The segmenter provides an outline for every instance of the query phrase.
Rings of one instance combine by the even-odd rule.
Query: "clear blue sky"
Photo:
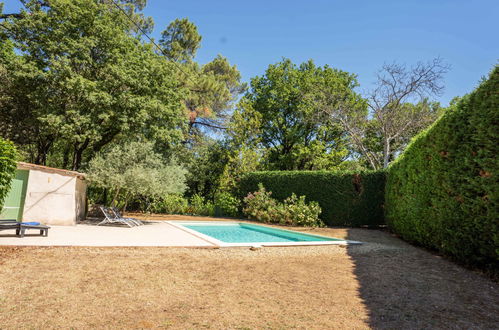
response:
[[[228,1],[224,0],[181,0],[175,1],[149,0],[144,13],[154,18],[155,30],[152,36],[158,39],[161,32],[173,19],[187,17],[197,25],[203,38],[201,48],[196,59],[202,63],[208,62],[219,53],[225,56],[240,69],[245,81],[256,75],[262,75],[269,64],[277,62],[283,57],[287,57],[298,63],[311,59],[321,66],[325,64],[357,74],[361,85],[361,90],[369,88],[373,82],[375,72],[385,62],[414,63],[420,60],[429,60],[438,56],[442,57],[452,68],[445,78],[446,91],[439,99],[445,106],[452,97],[469,93],[499,60],[499,1],[473,0],[373,0],[357,1],[311,0],[307,1],[279,0]],[[7,0],[4,12],[19,8],[17,0]]]

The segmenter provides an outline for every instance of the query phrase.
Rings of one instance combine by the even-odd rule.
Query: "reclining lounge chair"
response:
[[[129,218],[123,217],[121,213],[118,208],[114,207],[111,207],[110,209],[117,219],[118,218],[119,218],[127,220],[134,222],[137,226],[142,225],[143,225],[142,221],[139,220],[134,218]]]
[[[16,235],[19,235],[20,229],[19,223],[15,220],[0,220],[0,231],[2,230],[6,230],[15,229],[16,231]]]
[[[99,206],[100,210],[101,210],[105,217],[101,222],[96,225],[98,225],[110,223],[115,223],[127,225],[127,226],[132,227],[138,226],[143,224],[139,220],[131,218],[124,218],[120,216],[119,216],[110,208],[102,206]]]
[[[43,225],[38,222],[19,222],[16,220],[9,219],[5,220],[0,220],[0,230],[16,229],[16,235],[22,238],[25,236],[26,230],[33,229],[40,230],[40,236],[48,237],[48,232],[49,226]]]

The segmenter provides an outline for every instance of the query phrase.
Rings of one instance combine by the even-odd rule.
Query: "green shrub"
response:
[[[319,216],[321,212],[321,209],[317,202],[305,203],[305,196],[297,197],[294,193],[289,197],[284,200],[281,204],[271,197],[272,193],[266,190],[260,183],[258,191],[248,194],[244,199],[245,207],[243,211],[249,218],[269,223],[278,223],[284,225],[294,225],[315,227],[316,226],[322,226]]]
[[[193,215],[214,216],[215,212],[215,207],[214,203],[197,194],[194,195],[189,199],[177,194],[168,194],[161,197],[152,197],[133,200],[129,205],[130,209],[137,211],[145,212],[188,215]]]
[[[497,157],[499,153],[499,70],[497,66],[487,81],[483,82],[474,92],[460,100],[458,104],[427,130],[417,136],[399,159],[389,167],[386,189],[386,217],[389,227],[404,239],[441,252],[466,263],[498,269],[499,249],[499,186],[498,182],[499,164]]]
[[[169,194],[164,196],[161,200],[154,204],[154,206],[152,209],[154,213],[178,214],[185,214],[188,209],[188,200],[181,195],[173,194]]]
[[[219,210],[220,215],[226,216],[235,217],[239,215],[240,200],[227,192],[224,192],[216,194],[215,199],[215,209]]]
[[[266,191],[262,184],[258,184],[258,191],[251,193],[251,192],[244,198],[244,202],[245,206],[243,209],[243,213],[250,218],[253,219],[264,222],[274,222],[274,220],[277,216],[276,211],[278,204],[276,200],[271,197],[271,192]]]
[[[383,212],[385,175],[383,171],[345,172],[319,171],[267,171],[265,172],[253,172],[244,176],[239,183],[239,194],[241,198],[258,189],[258,184],[262,183],[273,195],[278,201],[283,201],[294,193],[298,195],[305,195],[307,201],[316,201],[322,209],[320,217],[323,222],[330,226],[336,225],[357,226],[376,226],[384,224],[384,216]]]
[[[305,196],[298,197],[293,193],[289,198],[285,199],[282,205],[281,212],[281,216],[278,223],[289,225],[309,226],[312,227],[318,226],[322,226],[322,222],[319,218],[320,213],[322,211],[318,203],[314,201],[307,203],[305,200]]]
[[[214,216],[215,210],[214,204],[212,202],[205,200],[205,198],[198,194],[194,194],[190,199],[189,202],[188,213],[191,214],[195,215]]]
[[[15,147],[12,142],[0,138],[0,210],[2,209],[4,200],[10,189],[12,179],[15,175],[17,165],[16,167],[17,152]]]

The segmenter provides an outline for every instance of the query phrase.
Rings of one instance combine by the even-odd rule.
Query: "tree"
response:
[[[450,69],[438,58],[426,63],[420,62],[410,68],[404,65],[396,64],[385,64],[378,73],[375,88],[368,93],[367,102],[369,109],[369,114],[358,111],[346,102],[334,103],[328,101],[329,95],[327,89],[322,97],[322,109],[335,121],[340,122],[349,135],[351,143],[367,160],[373,169],[386,168],[391,160],[400,152],[410,139],[414,135],[435,120],[442,111],[439,105],[428,101],[428,97],[438,95],[443,91],[442,76]],[[383,148],[380,152],[375,146],[376,142]]]
[[[159,43],[163,48],[165,55],[170,59],[181,62],[192,61],[200,45],[202,38],[198,31],[197,26],[186,18],[181,19],[176,19],[168,25],[166,29],[161,34],[161,38]]]
[[[243,99],[239,105],[239,109],[235,110],[228,124],[228,128],[226,132],[227,156],[227,161],[221,175],[219,189],[220,191],[225,192],[234,193],[238,183],[244,174],[250,172],[258,170],[261,166],[263,153],[259,150],[261,131],[261,114],[253,110],[250,104],[245,104]]]
[[[183,167],[175,165],[173,160],[168,165],[164,162],[162,156],[154,151],[154,143],[148,142],[133,142],[123,145],[116,145],[105,152],[100,153],[90,161],[87,171],[90,181],[93,185],[110,190],[113,194],[112,206],[119,202],[125,207],[130,200],[141,198],[151,199],[169,194],[181,194],[186,190],[185,179],[186,171]]]
[[[246,89],[246,85],[241,82],[241,75],[236,66],[232,66],[225,57],[218,55],[214,60],[202,66],[194,62],[189,63],[185,66],[190,74],[188,79],[183,78],[185,82],[185,86],[188,91],[188,95],[184,102],[189,120],[189,133],[196,135],[203,129],[222,130],[226,129],[226,121],[229,117],[228,115],[232,108],[234,100]]]
[[[225,122],[236,98],[246,90],[246,84],[241,82],[241,74],[235,65],[231,65],[225,56],[219,55],[212,61],[204,65],[195,62],[194,58],[200,45],[201,38],[195,24],[185,18],[173,20],[162,33],[160,44],[162,48],[162,54],[168,58],[178,62],[181,68],[178,72],[178,80],[182,82],[189,94],[184,101],[189,121],[189,133],[191,137],[199,134],[204,130],[225,130]]]
[[[285,170],[303,170],[332,169],[348,157],[345,130],[336,122],[328,120],[323,120],[320,107],[317,102],[323,95],[322,89],[334,90],[338,99],[362,107],[362,100],[353,90],[357,85],[355,75],[326,66],[318,67],[311,60],[298,66],[294,64],[287,58],[278,63],[269,66],[264,75],[251,79],[251,89],[244,97],[240,105],[242,109],[241,117],[244,121],[245,114],[255,112],[259,114],[260,125],[258,134],[259,144],[265,152],[264,158],[268,169]]]
[[[213,200],[220,185],[220,179],[228,160],[228,151],[224,141],[218,141],[208,138],[206,138],[194,148],[183,150],[185,167],[188,169],[187,182],[188,189],[185,195],[192,196],[197,194]]]
[[[416,100],[422,102],[426,97],[441,94],[444,87],[442,83],[443,75],[450,69],[441,59],[437,58],[427,63],[421,62],[410,68],[398,64],[384,65],[382,69],[377,76],[377,84],[375,88],[369,95],[369,106],[374,117],[379,123],[383,138],[383,169],[388,166],[390,154],[390,148],[393,141],[398,138],[405,132],[409,130],[417,130],[427,125],[427,120],[426,115],[430,113],[425,107],[408,107],[404,104]]]
[[[18,53],[14,58],[6,59],[1,63],[11,75],[11,87],[5,92],[9,101],[7,106],[1,109],[2,134],[20,145],[27,153],[30,161],[40,164],[50,163],[76,170],[106,145],[124,136],[141,136],[158,141],[160,145],[169,146],[178,143],[183,139],[182,129],[185,125],[185,116],[181,104],[185,94],[175,77],[177,70],[173,64],[154,52],[151,45],[143,43],[133,35],[130,20],[119,10],[106,1],[78,0],[54,0],[40,6],[40,1],[27,1],[21,18],[9,19],[2,23],[5,28],[5,34],[12,42]],[[123,1],[125,8],[132,11],[141,7],[144,1]]]

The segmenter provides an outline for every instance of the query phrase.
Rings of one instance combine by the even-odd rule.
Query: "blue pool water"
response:
[[[190,229],[212,237],[226,243],[248,243],[271,242],[305,242],[328,241],[343,241],[338,239],[319,236],[284,230],[251,224],[238,223],[236,224],[205,224],[181,224],[185,227]]]

